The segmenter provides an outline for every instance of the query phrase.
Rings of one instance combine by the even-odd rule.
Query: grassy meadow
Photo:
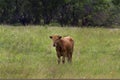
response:
[[[42,78],[49,79],[80,79],[80,78],[84,79],[88,78],[97,79],[105,78],[106,79],[110,78],[114,79],[119,78],[120,80],[120,29],[99,28],[88,28],[68,27],[59,27],[39,26],[25,26],[27,27],[19,26],[15,27],[11,26],[5,26],[1,25],[0,28],[0,79],[44,79]],[[58,65],[57,62],[57,58],[55,49],[52,45],[52,40],[50,40],[49,36],[53,34],[58,34],[64,36],[70,35],[69,36],[73,37],[75,44],[73,56],[73,60],[72,64],[67,63]]]

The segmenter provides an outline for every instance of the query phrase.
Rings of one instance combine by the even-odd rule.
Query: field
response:
[[[57,79],[82,79],[91,78],[93,79],[110,78],[114,79],[119,78],[120,80],[120,29],[99,28],[88,28],[68,27],[63,27],[65,28],[59,27],[39,26],[25,26],[27,27],[19,26],[15,27],[11,26],[5,26],[1,25],[0,28],[0,78],[5,79]],[[57,62],[56,52],[53,46],[52,45],[52,40],[50,40],[49,36],[53,34],[58,34],[64,36],[70,35],[69,36],[73,37],[75,44],[73,56],[73,60],[72,64],[67,63],[58,65]]]

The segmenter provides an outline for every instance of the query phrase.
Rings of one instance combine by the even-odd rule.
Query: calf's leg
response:
[[[58,64],[60,64],[60,60],[61,61],[59,56],[58,59]]]
[[[57,53],[58,60],[58,64],[60,64],[61,58],[59,57],[61,57],[59,53]]]
[[[70,62],[72,62],[72,53],[70,53]]]
[[[72,60],[72,52],[69,52],[67,58],[68,56],[68,62],[70,62],[71,64]]]
[[[62,58],[62,62],[64,65],[65,61],[65,56],[63,56]]]

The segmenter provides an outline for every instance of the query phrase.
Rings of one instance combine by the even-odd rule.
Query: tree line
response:
[[[48,25],[53,23],[57,23],[61,25],[62,26],[68,25],[73,26],[105,26],[116,25],[120,25],[120,0],[0,0],[0,24],[17,24],[17,23],[25,25],[29,24]]]

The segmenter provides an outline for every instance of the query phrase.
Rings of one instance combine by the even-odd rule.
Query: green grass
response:
[[[91,28],[63,27],[65,28],[57,27],[51,27],[43,26],[45,27],[39,26],[28,26],[24,27],[20,26],[18,27],[6,26],[2,26],[1,24],[0,29],[0,78],[9,79],[31,79],[29,78],[36,79],[46,78],[49,79],[66,79],[73,78],[71,79],[88,78],[92,78],[96,79],[105,78],[120,78],[120,29],[116,29],[96,28]],[[75,47],[73,55],[73,63],[71,64],[67,63],[58,65],[57,63],[57,59],[56,54],[54,47],[52,47],[52,40],[49,39],[49,36],[53,34],[58,34],[64,36],[68,35],[72,37],[74,37],[73,38],[75,42]]]

